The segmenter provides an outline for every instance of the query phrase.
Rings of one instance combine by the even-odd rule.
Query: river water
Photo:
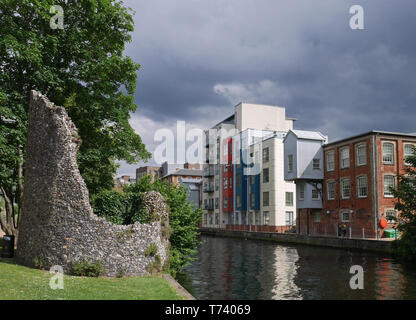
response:
[[[288,245],[262,241],[202,236],[196,260],[185,268],[184,272],[178,276],[179,282],[193,295],[198,299],[283,299],[287,300],[298,299],[416,299],[416,265],[412,265],[381,254],[299,245]],[[354,275],[349,273],[352,265],[362,266],[364,273],[364,289],[351,290],[350,280]]]

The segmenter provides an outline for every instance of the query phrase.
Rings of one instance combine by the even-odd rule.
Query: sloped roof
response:
[[[202,177],[203,172],[202,170],[192,169],[179,169],[175,171],[173,171],[167,175],[165,177],[173,175],[176,176],[200,176]]]
[[[324,141],[328,138],[321,133],[316,131],[292,130],[290,130],[290,132],[291,132],[299,139],[317,140]]]

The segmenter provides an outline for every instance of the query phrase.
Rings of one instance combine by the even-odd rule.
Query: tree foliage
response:
[[[400,212],[398,229],[402,232],[401,237],[398,242],[398,249],[399,253],[408,258],[412,259],[416,259],[416,152],[415,155],[407,158],[406,162],[410,164],[406,170],[406,174],[399,176],[397,188],[393,190],[394,196],[398,198],[395,208]]]
[[[126,186],[122,192],[115,190],[102,192],[93,198],[92,203],[94,211],[97,215],[104,216],[108,220],[120,224],[129,224],[138,221],[142,223],[147,223],[143,218],[147,215],[142,211],[140,199],[145,192],[152,191],[158,191],[163,195],[167,202],[169,210],[169,221],[171,229],[170,244],[169,270],[173,274],[180,270],[193,259],[192,256],[194,254],[199,243],[197,239],[198,235],[198,227],[202,214],[201,210],[188,201],[189,192],[184,186],[178,186],[159,180],[152,182],[151,176],[145,176],[137,181],[137,184]]]
[[[124,7],[121,1],[111,0],[84,0],[80,1],[46,0],[0,0],[0,185],[11,203],[20,201],[18,183],[22,178],[18,175],[24,165],[29,95],[32,89],[40,91],[56,104],[65,107],[78,129],[82,141],[78,155],[79,169],[92,195],[113,186],[113,177],[117,169],[116,160],[125,160],[130,164],[150,157],[139,135],[135,134],[128,121],[131,113],[135,111],[134,95],[139,65],[123,54],[125,44],[131,40],[130,34],[133,30],[132,10]],[[54,5],[60,5],[64,11],[64,29],[53,29],[50,25],[51,15],[50,8]],[[14,125],[6,124],[3,119],[11,119],[15,121]],[[15,213],[8,213],[8,217],[13,218]]]

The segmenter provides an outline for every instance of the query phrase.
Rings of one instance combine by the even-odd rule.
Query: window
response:
[[[216,179],[215,182],[215,189],[218,190],[219,190],[219,179]]]
[[[263,206],[269,206],[269,192],[263,192]]]
[[[241,180],[242,182],[241,174],[237,174],[236,176],[237,180],[236,185],[237,187],[241,187]]]
[[[263,183],[268,183],[269,181],[269,168],[264,168],[263,171]]]
[[[348,222],[350,221],[350,217],[348,216],[350,216],[349,211],[345,211],[341,212],[341,218],[342,222]]]
[[[255,177],[256,176],[252,175],[250,177],[250,184],[254,184],[255,182]]]
[[[315,222],[316,223],[321,221],[321,212],[319,211],[314,211],[313,214],[313,222]]]
[[[366,149],[366,144],[358,144],[356,148],[356,165],[359,166],[366,165],[367,158]]]
[[[293,206],[293,192],[286,192],[286,206]]]
[[[226,178],[224,178],[223,181],[224,189],[227,189],[227,183],[228,179]]]
[[[255,193],[251,193],[250,202],[251,202],[250,205],[253,206],[254,206],[255,202]]]
[[[312,200],[320,200],[320,194],[319,190],[318,190],[314,188],[313,190],[312,188]]]
[[[394,197],[394,196],[390,188],[395,188],[395,176],[391,175],[385,175],[383,178],[383,183],[384,197]]]
[[[228,208],[228,199],[229,198],[225,197],[223,199],[223,206],[224,208]]]
[[[229,180],[229,188],[232,188],[232,177],[230,177]]]
[[[255,215],[255,223],[256,225],[260,225],[260,212],[256,212]]]
[[[398,214],[397,216],[397,211],[393,209],[389,209],[387,210],[386,211],[386,218],[389,224],[390,223],[395,223],[397,222]]]
[[[232,208],[233,206],[233,198],[231,195],[229,198],[229,208]]]
[[[394,164],[394,145],[393,143],[385,142],[382,145],[382,160],[383,164]]]
[[[219,200],[218,196],[215,200],[215,209],[218,209],[219,207]]]
[[[334,151],[329,151],[326,156],[327,164],[327,171],[334,171],[335,167],[335,155]]]
[[[269,161],[269,148],[267,147],[265,148],[263,148],[263,163],[265,163]]]
[[[236,197],[236,205],[237,207],[241,207],[241,197],[242,196],[238,195]]]
[[[288,155],[288,172],[292,172],[293,170],[293,155]]]
[[[316,170],[320,170],[320,159],[313,159],[313,169]]]
[[[264,225],[269,225],[270,219],[270,215],[269,211],[264,211],[263,213],[264,221]]]
[[[218,225],[219,225],[219,213],[215,213],[215,224]]]
[[[351,195],[350,184],[350,180],[349,178],[345,178],[341,180],[341,191],[342,199],[349,199]]]
[[[411,144],[405,144],[404,147],[404,153],[405,165],[409,166],[413,165],[407,161],[407,157],[415,155],[416,149],[415,145]]]
[[[208,218],[207,213],[204,213],[204,224],[206,225],[208,221]]]
[[[335,198],[335,181],[330,181],[328,182],[327,183],[327,199],[330,200],[334,200]]]
[[[300,183],[299,186],[299,200],[304,200],[305,192],[305,183]]]
[[[341,149],[340,154],[341,152],[340,161],[340,165],[341,169],[345,168],[349,168],[350,159],[349,156],[349,148],[347,147],[348,148]]]
[[[286,226],[292,226],[294,225],[294,221],[293,212],[291,211],[286,211],[285,214],[285,220]]]
[[[358,198],[366,198],[368,194],[368,187],[367,176],[361,176],[357,177],[357,194]]]

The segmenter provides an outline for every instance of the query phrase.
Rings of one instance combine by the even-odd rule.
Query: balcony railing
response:
[[[204,204],[204,209],[207,210],[214,210],[214,205],[212,204]]]
[[[214,185],[210,184],[212,185],[205,185],[203,188],[203,192],[214,192]]]

